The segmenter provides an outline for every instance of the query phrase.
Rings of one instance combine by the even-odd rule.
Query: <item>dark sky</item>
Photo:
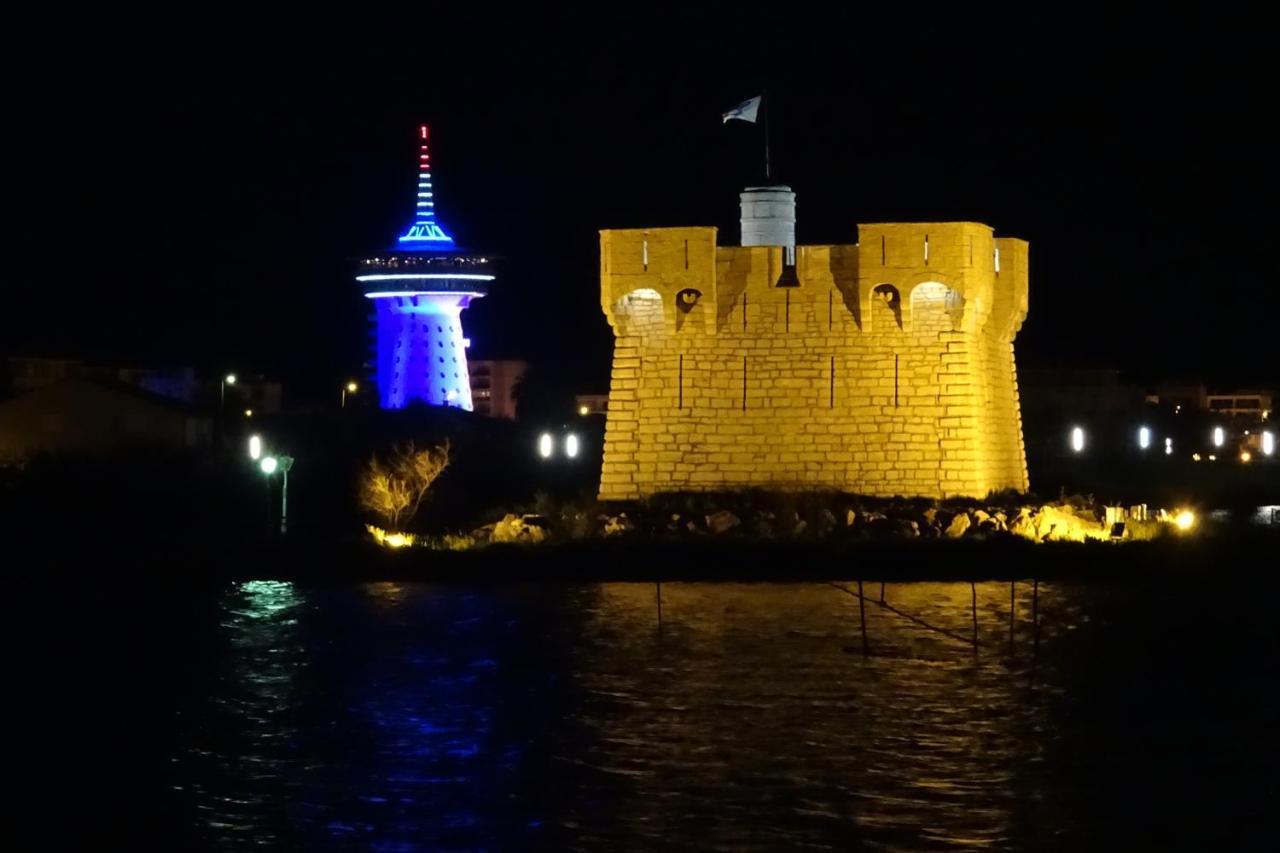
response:
[[[1143,377],[1182,374],[1226,384],[1276,382],[1275,167],[1273,71],[1264,29],[1246,20],[1080,17],[957,16],[850,14],[753,19],[746,10],[694,14],[630,5],[611,15],[551,13],[514,21],[493,8],[473,17],[420,13],[337,22],[243,19],[33,20],[14,24],[8,46],[12,205],[20,224],[0,315],[0,351],[266,369],[304,386],[326,384],[358,368],[367,348],[365,307],[352,280],[352,258],[386,247],[411,216],[415,122],[431,122],[438,213],[461,242],[506,258],[493,292],[465,315],[475,355],[523,355],[564,371],[586,390],[605,386],[612,337],[598,307],[598,228],[718,224],[723,244],[737,242],[736,191],[759,178],[759,133],[747,124],[721,125],[719,113],[768,85],[774,95],[773,136],[776,170],[797,192],[801,243],[854,242],[857,221],[975,219],[1032,242],[1031,312],[1017,344],[1020,363],[1114,366]]]

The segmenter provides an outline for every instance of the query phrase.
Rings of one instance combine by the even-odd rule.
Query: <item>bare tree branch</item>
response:
[[[359,493],[360,503],[363,508],[383,518],[389,526],[396,529],[412,520],[417,513],[424,498],[432,485],[449,465],[451,447],[447,439],[442,445],[419,451],[412,443],[393,448],[389,459],[384,465],[375,454],[362,474]]]

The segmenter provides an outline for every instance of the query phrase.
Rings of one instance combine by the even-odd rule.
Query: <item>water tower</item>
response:
[[[492,279],[489,257],[459,248],[437,218],[429,148],[429,127],[424,124],[417,127],[418,167],[413,221],[388,252],[360,261],[356,278],[366,298],[373,304],[375,325],[374,374],[381,409],[399,409],[416,400],[432,405],[458,407],[469,411],[473,408],[466,356],[469,340],[464,336],[461,315],[473,300],[484,296]]]

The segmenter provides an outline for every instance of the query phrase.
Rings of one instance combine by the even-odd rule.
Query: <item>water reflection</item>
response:
[[[190,723],[178,750],[179,793],[192,801],[204,840],[216,846],[381,849],[826,849],[1031,849],[1114,840],[1117,808],[1157,813],[1173,796],[1161,775],[1180,778],[1205,809],[1209,794],[1164,765],[1152,776],[1149,749],[1109,735],[1117,708],[1166,708],[1165,697],[1136,693],[1131,670],[1140,659],[1147,684],[1181,685],[1179,668],[1150,655],[1151,626],[1177,626],[1176,610],[1144,590],[1074,588],[1041,584],[863,584],[820,584],[662,584],[541,585],[466,588],[420,584],[303,587],[263,582],[231,588],[220,603],[216,651],[205,662],[208,695],[183,711]],[[1187,736],[1187,727],[1163,729],[1147,721],[1140,729],[1161,756]],[[1145,803],[1121,777],[1161,792],[1161,802]],[[1260,731],[1258,709],[1236,709],[1233,717]],[[1127,775],[1094,776],[1120,755]],[[1232,692],[1215,683],[1215,700]],[[1193,713],[1213,714],[1205,701]]]
[[[298,673],[307,664],[308,650],[299,635],[297,613],[303,599],[291,582],[251,581],[233,585],[220,604],[220,629],[225,644],[215,658],[208,705],[199,710],[189,748],[181,757],[180,778],[191,795],[201,824],[208,836],[224,842],[269,845],[280,842],[273,825],[285,823],[279,792],[303,759],[295,751],[298,730],[296,710],[305,697],[299,697]]]
[[[721,843],[738,849],[788,844],[812,826],[889,847],[996,845],[1012,838],[1016,776],[1037,751],[1026,735],[1045,723],[1043,704],[1029,700],[1019,661],[1008,654],[1009,590],[1008,585],[930,584],[888,585],[882,607],[876,587],[865,608],[870,655],[862,657],[856,581],[837,591],[824,585],[664,585],[662,640],[656,634],[655,589],[641,585],[602,586],[590,632],[608,641],[609,652],[586,646],[575,660],[592,702],[587,718],[597,733],[586,759],[602,774],[625,775],[635,803],[655,806],[637,825],[652,847],[672,833],[703,833],[713,825]],[[689,779],[695,796],[671,804],[662,796],[672,778]],[[981,654],[974,658],[972,638],[975,592]],[[753,814],[777,814],[776,820],[763,828]],[[1019,594],[1020,611],[1028,612],[1030,588]],[[727,810],[717,799],[726,790],[736,792]]]

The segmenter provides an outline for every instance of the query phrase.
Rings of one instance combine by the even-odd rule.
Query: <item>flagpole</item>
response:
[[[761,108],[764,112],[763,122],[764,126],[765,148],[766,182],[771,182],[771,176],[769,126],[769,115],[771,106],[767,88],[763,91]]]

